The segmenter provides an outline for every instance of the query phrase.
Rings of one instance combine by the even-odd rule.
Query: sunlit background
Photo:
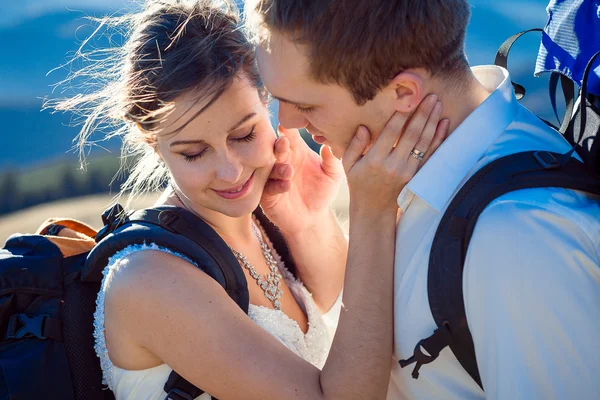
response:
[[[101,16],[136,8],[135,3],[123,0],[22,0],[0,2],[0,124],[2,145],[0,149],[0,243],[5,239],[7,232],[21,227],[25,208],[64,199],[118,191],[118,183],[108,186],[118,167],[118,141],[107,143],[92,152],[89,166],[85,174],[78,170],[78,155],[72,151],[72,140],[78,132],[69,115],[59,115],[41,110],[43,99],[60,93],[52,93],[52,85],[64,79],[68,71],[65,67],[49,72],[65,63],[94,28],[85,16]],[[472,65],[493,63],[497,48],[508,36],[521,30],[544,26],[547,20],[546,7],[548,0],[472,0],[472,18],[467,37],[467,55]],[[551,118],[547,93],[547,75],[537,79],[532,76],[540,40],[539,36],[533,34],[518,43],[512,56],[509,68],[515,79],[530,89],[523,103],[535,112],[547,118]],[[51,217],[41,212],[35,219]],[[106,41],[98,38],[96,45],[105,45]],[[83,201],[69,204],[88,204]],[[22,214],[13,214],[20,209]],[[98,213],[95,208],[89,212]]]

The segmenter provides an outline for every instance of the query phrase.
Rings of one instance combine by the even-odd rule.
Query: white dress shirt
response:
[[[484,393],[463,369],[449,348],[443,350],[437,360],[421,367],[418,380],[411,377],[414,364],[401,370],[396,360],[411,357],[416,343],[432,334],[436,327],[429,308],[427,285],[429,256],[433,238],[444,211],[460,187],[481,167],[502,156],[529,150],[568,151],[571,147],[562,137],[517,103],[507,71],[497,66],[473,67],[476,77],[491,94],[450,136],[401,193],[397,202],[404,212],[397,229],[395,271],[395,358],[388,399],[598,399],[600,394],[600,263],[598,254],[600,235],[600,207],[597,198],[578,192],[557,188],[527,189],[507,194],[493,201],[481,215],[471,240],[466,260],[463,281],[467,320],[473,336]]]

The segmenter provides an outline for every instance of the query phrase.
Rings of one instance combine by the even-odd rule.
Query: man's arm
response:
[[[599,234],[592,238],[593,231],[598,232],[599,207],[591,202],[573,201],[573,194],[564,190],[548,189],[548,197],[540,197],[538,189],[519,192],[518,196],[526,201],[496,201],[481,215],[469,247],[463,280],[467,318],[473,336],[481,379],[488,399],[576,399],[596,398],[600,392],[600,348],[597,337],[600,330],[600,265],[597,253]],[[532,198],[542,198],[541,207],[527,200],[528,194]],[[510,194],[505,198],[515,198],[515,194]]]
[[[343,285],[348,251],[348,241],[341,228],[332,209],[327,209],[315,225],[293,235],[285,235],[286,241],[297,265],[304,266],[304,268],[298,268],[297,272],[300,279],[312,292],[316,302],[323,312],[327,312],[339,297]],[[317,266],[309,269],[305,266]],[[313,252],[306,249],[313,249]]]

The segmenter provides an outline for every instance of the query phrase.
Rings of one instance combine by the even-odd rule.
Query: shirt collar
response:
[[[508,71],[503,68],[495,66],[478,66],[472,68],[474,75],[487,90],[492,92],[488,98],[465,119],[451,134],[403,190],[398,197],[398,205],[405,212],[415,195],[419,197],[433,208],[439,212],[444,209],[450,198],[471,169],[475,166],[487,150],[515,118],[518,108],[518,104],[512,86]]]

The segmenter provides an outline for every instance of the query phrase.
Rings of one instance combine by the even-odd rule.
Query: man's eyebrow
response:
[[[230,133],[241,126],[243,124],[249,120],[257,115],[256,112],[252,112],[245,116],[239,121],[231,127],[228,131],[228,133]]]
[[[243,124],[249,120],[257,115],[256,112],[252,112],[245,116],[239,121],[230,128],[227,133],[230,133],[241,126]],[[169,144],[170,148],[175,146],[191,144],[202,144],[206,142],[203,140],[178,140]]]
[[[303,104],[304,106],[304,103],[300,103],[283,98],[276,96],[271,94],[271,97],[281,102],[290,104],[297,105]]]

